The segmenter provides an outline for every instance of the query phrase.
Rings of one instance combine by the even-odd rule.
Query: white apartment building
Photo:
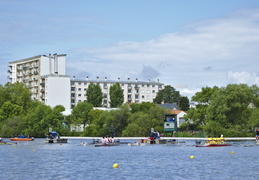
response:
[[[164,88],[164,84],[159,82],[159,80],[156,82],[148,80],[149,81],[138,81],[137,77],[134,81],[131,81],[129,77],[126,81],[121,81],[119,77],[117,81],[113,80],[109,80],[105,77],[102,81],[98,76],[95,80],[90,80],[87,76],[85,80],[76,79],[74,76],[71,82],[71,108],[72,108],[79,102],[87,101],[86,100],[86,92],[88,87],[90,83],[92,83],[100,85],[103,95],[103,107],[110,107],[110,98],[109,91],[111,86],[118,82],[119,82],[124,93],[124,103],[136,103],[149,102],[153,102],[153,100],[156,96],[159,90],[160,90]]]
[[[15,61],[9,62],[8,77],[11,83],[19,82],[23,83],[29,87],[31,95],[31,99],[40,101],[52,107],[59,105],[63,105],[67,112],[79,102],[86,101],[86,92],[89,84],[94,83],[100,85],[103,95],[103,101],[102,103],[103,107],[110,107],[110,98],[109,91],[111,86],[118,82],[119,82],[124,93],[124,103],[132,103],[153,102],[153,100],[156,96],[159,90],[164,89],[164,84],[159,82],[159,80],[156,82],[148,80],[149,81],[139,81],[136,78],[133,82],[129,77],[126,81],[116,80],[109,80],[105,77],[102,81],[99,77],[93,80],[89,80],[88,77],[84,80],[76,79],[74,76],[71,80],[66,74],[66,54],[49,54],[48,56],[44,55],[40,55]]]
[[[70,77],[66,75],[66,54],[52,54],[54,55],[49,54],[49,56],[43,55],[36,56],[28,58],[15,61],[9,62],[8,69],[9,76],[8,76],[10,83],[20,82],[25,84],[29,87],[31,95],[31,99],[40,101],[44,103],[53,107],[57,105],[63,105],[67,111],[70,109]]]

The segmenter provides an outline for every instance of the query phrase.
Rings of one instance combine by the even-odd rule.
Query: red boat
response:
[[[35,139],[33,138],[10,138],[11,141],[33,141]]]
[[[205,144],[203,145],[196,145],[196,147],[216,147],[229,146],[233,146],[230,144]]]

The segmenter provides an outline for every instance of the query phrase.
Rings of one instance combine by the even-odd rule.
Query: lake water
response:
[[[234,146],[209,148],[207,147],[195,147],[195,141],[185,141],[185,143],[172,144],[162,145],[164,144],[137,146],[130,146],[126,144],[122,144],[119,146],[108,147],[80,146],[81,141],[87,142],[87,140],[69,139],[67,144],[45,144],[44,139],[36,139],[32,142],[20,142],[16,145],[0,145],[1,159],[1,179],[9,180],[54,180],[58,179],[63,180],[79,179],[104,180],[161,180],[179,180],[192,179],[197,180],[201,179],[206,180],[220,180],[227,179],[231,180],[256,179],[259,177],[259,146],[253,141],[231,142]],[[112,168],[116,162],[120,166],[117,168]],[[189,157],[194,155],[194,160]]]

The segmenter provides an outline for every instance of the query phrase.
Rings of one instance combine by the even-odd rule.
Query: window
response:
[[[146,98],[144,97],[146,96],[142,95],[142,99]]]
[[[81,91],[81,88],[78,88],[78,91]]]
[[[148,89],[147,91],[148,95],[150,92]]]
[[[81,82],[79,82],[78,85],[81,85]]]
[[[147,84],[147,88],[148,87],[151,85]]]
[[[152,93],[155,93],[155,90],[152,90]]]
[[[78,94],[79,97],[81,97],[81,94]]]

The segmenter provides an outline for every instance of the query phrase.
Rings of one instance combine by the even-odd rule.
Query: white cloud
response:
[[[141,72],[148,74],[148,68],[142,69],[144,67],[150,67],[151,78],[158,79],[167,85],[180,84],[187,84],[189,92],[193,92],[202,87],[207,86],[225,86],[229,83],[250,83],[254,82],[258,83],[258,78],[254,75],[258,70],[256,65],[259,60],[258,52],[259,46],[259,9],[250,10],[238,11],[226,17],[208,20],[191,25],[186,32],[180,33],[172,33],[164,34],[151,40],[141,42],[129,41],[119,42],[113,45],[100,48],[84,49],[76,50],[80,57],[85,57],[85,61],[73,62],[73,65],[79,68],[84,67],[87,71],[92,73],[105,72],[112,78],[131,76],[132,75],[141,77]],[[239,78],[234,78],[238,74],[234,71],[239,72],[247,72],[247,74],[241,73]]]
[[[244,72],[239,72],[229,71],[227,75],[227,79],[228,78],[230,82],[240,84],[240,83],[244,83],[250,85],[256,84],[259,85],[259,76],[254,73],[245,72],[243,71]]]

